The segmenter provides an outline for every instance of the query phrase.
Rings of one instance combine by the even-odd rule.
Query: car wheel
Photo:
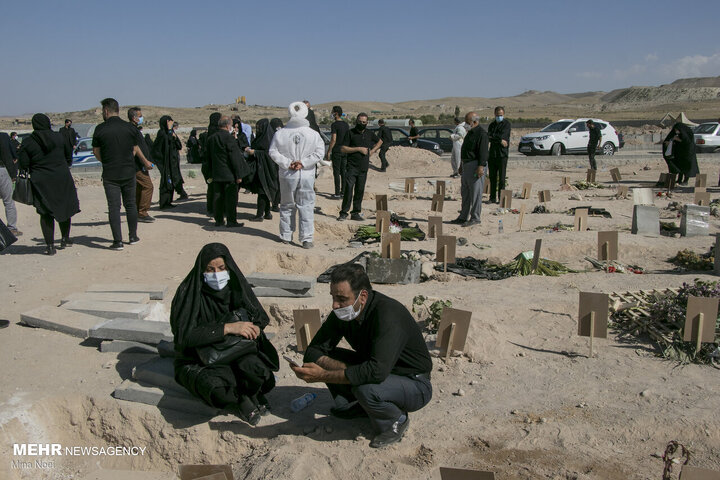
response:
[[[552,146],[550,154],[554,156],[560,156],[562,153],[562,144],[558,143],[557,143]]]
[[[615,147],[613,143],[611,142],[607,142],[603,145],[602,150],[604,155],[614,155],[615,151]]]

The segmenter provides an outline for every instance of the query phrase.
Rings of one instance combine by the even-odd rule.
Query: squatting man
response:
[[[336,404],[330,411],[333,416],[345,419],[368,417],[376,434],[369,445],[374,448],[381,448],[401,440],[409,424],[409,413],[422,409],[432,398],[432,388],[430,377],[432,362],[420,329],[407,309],[399,302],[381,293],[374,291],[363,267],[356,264],[343,264],[331,272],[330,290],[333,310],[316,334],[306,350],[303,367],[290,365],[297,377],[309,383],[325,382]],[[343,337],[354,350],[336,347]]]

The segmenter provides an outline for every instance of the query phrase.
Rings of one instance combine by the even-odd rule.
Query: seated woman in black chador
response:
[[[265,395],[276,385],[273,372],[279,369],[278,353],[262,332],[269,322],[269,318],[252,291],[251,287],[234,261],[225,244],[212,243],[204,246],[198,255],[193,268],[178,288],[172,302],[170,319],[177,353],[175,364],[175,380],[193,394],[212,406],[228,410],[254,426],[270,407]],[[204,364],[198,351],[206,351],[206,347],[219,344],[238,336],[256,341],[258,348],[227,364]]]

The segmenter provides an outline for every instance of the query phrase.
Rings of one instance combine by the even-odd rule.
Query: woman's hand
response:
[[[226,323],[224,326],[224,335],[235,335],[244,337],[250,339],[256,339],[260,334],[260,330],[257,326],[250,322],[244,322],[240,321],[238,322]]]

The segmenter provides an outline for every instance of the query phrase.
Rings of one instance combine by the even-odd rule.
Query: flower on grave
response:
[[[389,227],[389,232],[392,233],[401,233],[402,229],[399,224],[395,223],[391,223]]]

